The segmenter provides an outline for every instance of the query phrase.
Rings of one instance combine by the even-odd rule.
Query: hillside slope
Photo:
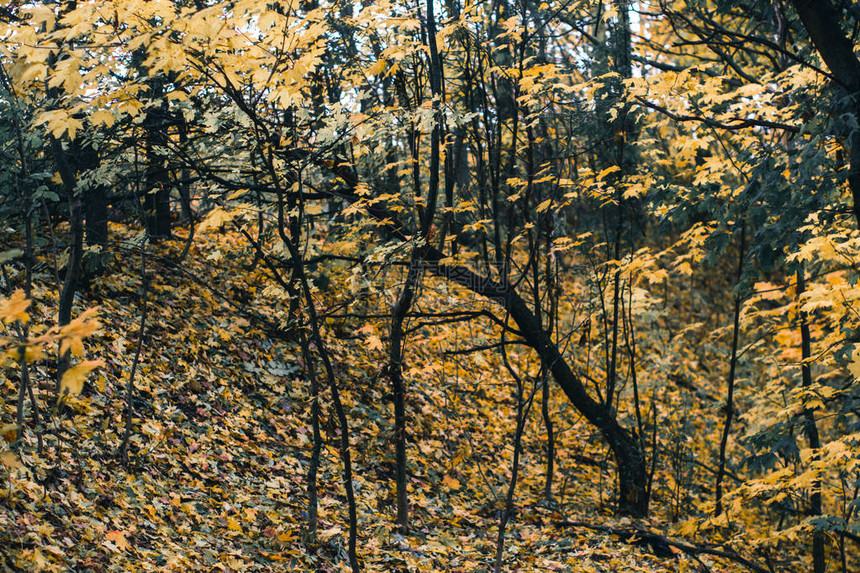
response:
[[[51,409],[40,454],[32,426],[24,432],[17,469],[4,469],[0,511],[0,547],[5,568],[21,571],[345,571],[346,513],[337,444],[338,431],[327,392],[322,392],[324,446],[320,471],[320,528],[316,541],[306,534],[306,477],[311,447],[309,385],[299,345],[278,326],[286,303],[268,288],[264,268],[247,271],[254,260],[237,236],[215,232],[199,234],[187,258],[179,264],[180,240],[146,248],[147,310],[141,341],[141,256],[132,230],[117,227],[111,231],[127,240],[104,276],[93,281],[74,313],[97,305],[101,328],[86,340],[86,357],[106,363],[86,383],[81,394],[51,408],[54,365],[50,359],[35,365],[33,375],[42,409]],[[409,466],[413,531],[405,537],[394,530],[392,411],[386,377],[382,377],[384,322],[360,327],[331,318],[326,335],[350,421],[362,563],[368,571],[478,571],[491,569],[497,540],[498,516],[510,476],[515,408],[513,381],[505,375],[498,352],[452,353],[492,341],[489,325],[470,323],[418,326],[407,350]],[[719,556],[725,549],[686,544],[671,521],[696,511],[670,498],[672,474],[661,468],[656,480],[653,521],[636,523],[612,517],[613,473],[606,449],[559,394],[552,393],[549,405],[556,431],[554,498],[544,501],[545,460],[541,454],[544,437],[539,406],[533,407],[526,426],[515,507],[505,546],[506,571],[740,571],[748,568]],[[121,463],[127,385],[139,342],[141,350],[134,381],[133,420],[127,466]],[[55,292],[49,280],[36,286],[33,324],[53,324]],[[14,419],[18,364],[7,358],[3,395],[3,423]],[[430,307],[447,304],[430,284],[424,295]],[[535,359],[522,349],[511,351],[510,360],[519,365]]]

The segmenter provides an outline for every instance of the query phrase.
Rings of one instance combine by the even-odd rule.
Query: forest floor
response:
[[[5,569],[27,571],[346,571],[346,505],[337,445],[338,432],[328,392],[322,393],[324,444],[320,472],[320,526],[316,541],[308,540],[306,478],[311,446],[309,391],[299,344],[271,333],[286,304],[269,286],[264,269],[248,272],[253,259],[229,233],[200,233],[184,262],[176,263],[184,243],[179,239],[151,247],[147,259],[147,316],[141,341],[140,256],[132,247],[86,288],[74,313],[97,305],[101,328],[85,342],[88,358],[104,360],[105,366],[89,379],[82,394],[57,409],[52,402],[53,364],[37,365],[33,374],[43,412],[52,414],[44,429],[44,449],[38,454],[32,428],[25,433],[19,458],[25,469],[0,469],[0,551]],[[488,326],[464,325],[424,328],[407,347],[408,418],[411,533],[399,536],[394,527],[393,407],[384,375],[384,324],[329,322],[326,333],[349,418],[357,500],[360,561],[367,571],[491,571],[498,537],[498,516],[511,474],[513,427],[513,383],[497,377],[502,370],[489,353],[443,354],[493,340]],[[514,516],[507,528],[503,563],[506,571],[749,571],[732,560],[688,550],[692,541],[699,550],[709,541],[695,535],[685,542],[685,502],[655,488],[654,517],[638,521],[612,516],[613,474],[606,448],[559,393],[548,400],[557,442],[552,501],[543,498],[546,475],[545,436],[538,395],[526,428]],[[142,349],[134,383],[134,418],[128,465],[121,463],[126,388],[139,341]],[[46,275],[35,290],[34,322],[53,323],[57,288]],[[3,425],[14,418],[18,376],[9,365],[1,385]],[[112,232],[133,245],[132,231],[115,227]],[[760,564],[761,556],[745,555]]]

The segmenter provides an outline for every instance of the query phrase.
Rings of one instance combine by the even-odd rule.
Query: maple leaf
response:
[[[220,207],[216,206],[198,226],[198,231],[216,230],[221,228],[226,224],[233,220],[234,214],[228,212]]]
[[[93,113],[91,117],[91,121],[96,125],[103,125],[108,128],[112,126],[116,121],[114,115],[110,111],[106,110],[98,110]]]
[[[114,531],[109,531],[105,534],[105,538],[108,542],[112,543],[115,547],[121,551],[128,551],[131,547],[126,537],[124,532],[113,530]]]
[[[44,350],[41,345],[31,344],[26,346],[24,357],[25,361],[30,364],[40,361],[44,359],[46,355]]]
[[[104,366],[104,362],[100,360],[94,360],[90,361],[86,361],[71,367],[62,376],[60,387],[60,394],[74,396],[79,394],[82,390],[84,382],[88,374],[94,369],[98,367]]]
[[[6,324],[19,320],[23,323],[28,322],[29,318],[27,311],[31,302],[21,289],[15,291],[7,298],[0,299],[0,317]]]
[[[376,62],[370,66],[365,69],[365,73],[369,75],[376,76],[383,74],[388,67],[388,63],[385,59],[381,59]]]
[[[370,335],[366,340],[366,345],[368,349],[373,350],[384,350],[384,345],[380,338],[375,335]]]
[[[85,311],[79,316],[68,324],[62,327],[59,333],[62,338],[60,349],[61,355],[69,350],[73,356],[83,356],[83,339],[93,334],[102,325],[94,318],[98,310],[95,306]]]

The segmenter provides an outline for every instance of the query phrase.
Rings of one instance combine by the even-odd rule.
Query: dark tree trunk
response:
[[[407,313],[411,308],[420,272],[414,262],[410,266],[405,285],[392,311],[389,345],[389,355],[388,374],[391,381],[395,414],[394,434],[395,450],[395,484],[397,513],[396,522],[401,533],[408,533],[408,504],[407,481],[405,387],[402,371],[404,334],[403,323]]]
[[[834,79],[847,93],[852,103],[847,111],[860,119],[860,62],[854,52],[854,44],[844,32],[841,23],[841,11],[829,0],[792,0],[792,3],[814,46],[832,73]],[[860,133],[855,129],[849,139],[851,150],[849,163],[848,182],[854,204],[853,208],[856,221],[860,228]]]
[[[617,508],[619,513],[640,517],[647,516],[649,503],[647,462],[640,443],[635,435],[619,424],[612,410],[592,398],[588,393],[582,381],[571,368],[546,330],[541,327],[534,313],[518,293],[510,286],[501,284],[488,277],[482,277],[463,267],[456,267],[438,263],[444,256],[440,251],[434,249],[425,253],[425,260],[434,274],[456,283],[503,306],[517,325],[524,339],[538,354],[544,363],[548,365],[553,377],[576,409],[594,426],[600,431],[613,453],[616,462],[619,491]]]
[[[714,515],[719,516],[723,510],[722,500],[723,494],[722,482],[725,474],[727,444],[734,415],[734,397],[740,328],[740,318],[742,298],[739,289],[734,298],[733,313],[733,330],[727,386],[725,410],[725,420],[719,448],[718,468],[715,483],[715,504]],[[744,268],[746,244],[746,230],[742,223],[740,242],[738,268],[736,278],[736,290],[740,288]]]
[[[88,245],[106,246],[108,235],[108,207],[106,186],[91,176],[82,189],[82,200],[85,223],[85,234]],[[95,142],[87,138],[75,141],[75,157],[76,169],[79,174],[95,170],[101,165],[101,159]]]
[[[166,100],[161,105],[148,111],[144,123],[146,131],[146,154],[147,158],[146,177],[146,193],[144,199],[144,205],[150,237],[154,240],[171,238],[170,181],[166,154],[167,130],[166,114],[167,116]],[[162,96],[163,88],[161,80],[153,77],[150,81],[150,97],[156,99]]]
[[[107,244],[108,234],[108,212],[107,195],[105,187],[98,185],[94,185],[86,190],[84,197],[84,204],[86,227],[86,237],[88,245],[96,245],[104,248]]]
[[[70,239],[70,245],[68,263],[65,276],[59,296],[58,325],[64,326],[70,323],[74,299],[77,292],[80,278],[83,246],[83,223],[80,197],[75,192],[77,182],[76,175],[61,141],[51,137],[51,146],[53,157],[61,177],[69,209]],[[68,367],[69,351],[58,355],[56,386],[57,395],[59,395],[61,379]]]

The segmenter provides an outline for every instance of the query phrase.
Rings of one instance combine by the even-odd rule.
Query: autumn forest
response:
[[[6,571],[389,571],[756,572],[860,572],[860,4],[845,0],[8,0],[0,5],[0,569]]]

